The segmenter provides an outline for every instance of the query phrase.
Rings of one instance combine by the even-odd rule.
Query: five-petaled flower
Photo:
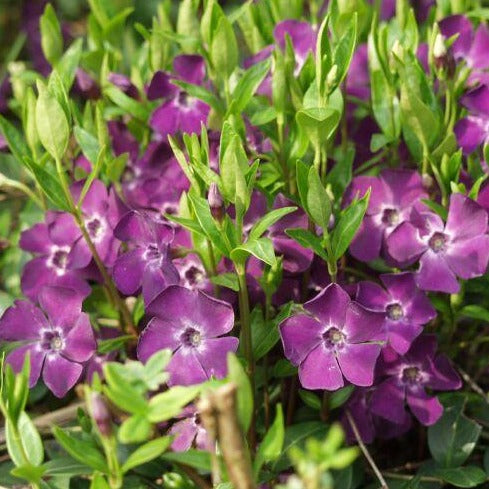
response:
[[[6,360],[16,372],[20,372],[26,355],[30,354],[30,387],[35,386],[41,374],[45,384],[57,397],[63,397],[75,384],[81,376],[84,363],[89,360],[96,350],[96,343],[88,315],[82,312],[80,295],[72,289],[50,286],[45,286],[39,294],[39,308],[27,300],[19,300],[5,312],[0,320],[0,340],[18,342],[19,346],[8,354]]]
[[[296,314],[284,320],[279,327],[286,357],[295,365],[299,365],[299,378],[302,386],[308,389],[317,389],[336,390],[345,384],[344,378],[353,384],[361,386],[369,386],[373,383],[375,365],[381,350],[383,336],[382,331],[384,314],[367,309],[350,299],[349,295],[337,284],[331,284],[310,301],[304,304],[304,313]]]
[[[212,377],[221,378],[225,376],[227,371],[227,353],[236,351],[238,344],[238,338],[230,336],[221,336],[231,331],[234,324],[234,311],[228,303],[213,298],[198,290],[193,291],[177,285],[172,285],[159,294],[148,306],[146,312],[152,318],[140,336],[137,350],[139,359],[144,362],[157,351],[168,348],[174,352],[167,369],[170,374],[169,385],[191,385],[205,381]]]

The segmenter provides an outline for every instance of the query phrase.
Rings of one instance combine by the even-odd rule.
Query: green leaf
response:
[[[321,239],[310,231],[305,229],[297,228],[295,229],[286,229],[286,234],[296,241],[301,245],[312,250],[325,261],[328,261],[328,257],[321,243]]]
[[[222,14],[217,24],[216,30],[212,34],[212,39],[210,45],[210,56],[212,64],[217,74],[224,79],[228,79],[238,64],[238,48],[235,34],[232,26],[226,16]]]
[[[307,204],[307,210],[316,224],[326,231],[329,226],[329,222],[331,214],[331,204],[330,199],[322,183],[317,170],[314,166],[311,166],[309,170],[308,177]]]
[[[481,426],[474,421],[463,415],[463,403],[447,408],[438,422],[428,428],[428,443],[430,451],[434,459],[444,468],[458,467],[464,463],[473,451],[479,438],[481,431]]]
[[[55,426],[52,430],[54,436],[60,445],[74,458],[80,462],[91,467],[96,470],[103,473],[108,473],[108,470],[104,456],[94,444],[72,435]]]
[[[279,458],[282,453],[282,448],[284,443],[285,433],[283,412],[281,404],[277,404],[277,408],[275,420],[263,439],[263,440],[258,449],[253,466],[255,476],[258,476],[263,464],[273,462]]]
[[[224,273],[214,276],[210,277],[210,281],[215,284],[221,286],[228,288],[236,292],[240,291],[239,290],[239,286],[237,274],[229,272],[231,273]]]
[[[62,456],[51,459],[51,460],[42,465],[46,470],[46,475],[55,476],[75,476],[84,475],[92,473],[92,469],[68,456]]]
[[[228,353],[227,357],[228,377],[230,381],[234,382],[237,386],[237,413],[243,432],[246,433],[250,426],[253,414],[254,405],[253,400],[253,393],[249,379],[242,365],[234,353]]]
[[[38,82],[39,96],[36,105],[36,123],[38,135],[41,142],[44,147],[55,160],[61,160],[67,148],[70,134],[70,129],[67,117],[61,105],[55,96],[50,93],[43,83]]]
[[[134,337],[131,335],[122,335],[115,338],[103,340],[98,340],[97,345],[97,353],[101,354],[105,354],[114,351],[118,350],[124,346],[126,342],[127,342]]]
[[[190,449],[184,452],[167,452],[162,455],[162,459],[171,462],[181,463],[194,468],[200,470],[207,472],[211,472],[211,460],[210,453],[193,449]]]
[[[353,13],[351,21],[349,22],[346,30],[334,48],[333,57],[333,65],[337,65],[337,73],[334,85],[330,88],[333,89],[340,85],[346,75],[351,62],[356,43],[357,33],[358,17],[357,12]]]
[[[17,477],[19,477],[33,483],[39,484],[43,475],[45,472],[45,468],[42,466],[38,467],[30,465],[23,465],[25,466],[17,467],[11,470],[11,474]]]
[[[223,104],[215,94],[205,88],[205,87],[178,80],[174,80],[172,83],[180,87],[192,97],[194,97],[202,101],[219,113],[224,112]]]
[[[207,235],[197,221],[196,223],[194,220],[173,215],[167,214],[164,216],[169,220],[175,222],[179,224],[185,228],[193,232],[201,235],[205,237]]]
[[[9,419],[6,420],[5,431],[7,447],[11,460],[19,467],[24,466],[27,462],[34,466],[38,466],[42,464],[44,457],[44,450],[40,434],[27,414],[23,410],[20,414],[17,424],[17,429],[21,440],[16,438],[12,423]],[[26,461],[23,455],[23,453],[27,457]]]
[[[136,414],[126,419],[121,425],[118,431],[118,438],[122,443],[127,444],[138,443],[146,441],[151,436],[152,428],[151,424],[144,416]]]
[[[44,56],[52,66],[60,59],[63,52],[63,40],[60,25],[56,16],[56,14],[51,4],[48,3],[40,20],[41,45]]]
[[[250,320],[252,336],[253,354],[255,360],[259,360],[261,358],[273,348],[280,338],[278,327],[279,323],[290,315],[291,307],[291,303],[290,303],[283,307],[279,314],[272,320],[268,322],[264,320],[263,314],[260,308],[253,309]]]
[[[189,193],[188,198],[191,203],[197,219],[201,227],[213,245],[225,256],[229,256],[229,251],[222,238],[222,232],[218,229],[210,210],[207,200],[199,196],[190,194]]]
[[[64,87],[66,91],[70,90],[73,84],[78,66],[81,58],[83,47],[83,39],[79,38],[74,41],[66,51],[56,65],[56,68],[61,78]]]
[[[6,119],[0,114],[0,129],[7,143],[10,150],[13,155],[21,164],[25,165],[24,158],[31,156],[31,152],[24,139],[21,132],[13,125]]]
[[[110,485],[107,481],[105,476],[99,473],[95,473],[92,478],[90,486],[90,489],[110,489]]]
[[[64,191],[57,177],[56,173],[48,171],[40,165],[32,160],[25,158],[24,161],[26,165],[31,171],[35,179],[49,200],[58,208],[67,211],[71,211],[71,207],[67,201]]]
[[[171,443],[172,439],[171,437],[162,437],[151,441],[150,441],[139,447],[133,452],[129,456],[122,466],[122,472],[124,473],[140,465],[142,465],[158,457],[167,450]]]
[[[336,391],[332,392],[329,398],[329,408],[332,410],[342,406],[351,396],[354,390],[354,386],[350,385],[342,388]]]
[[[94,165],[97,163],[98,156],[100,151],[100,145],[98,139],[87,131],[78,126],[74,127],[74,134],[77,141],[85,157]]]
[[[236,263],[244,264],[249,256],[252,255],[267,264],[273,267],[276,266],[276,258],[274,252],[273,242],[268,238],[257,238],[259,239],[250,240],[243,244],[235,248],[231,251],[230,256],[233,262]]]
[[[478,486],[486,481],[486,475],[482,469],[476,466],[472,465],[468,466],[453,468],[435,469],[432,476],[441,478],[446,482],[456,487],[469,488]]]
[[[246,190],[245,179],[245,175],[249,169],[248,159],[244,150],[241,139],[237,133],[231,135],[228,142],[224,137],[228,135],[223,133],[222,141],[226,143],[219,166],[221,177],[221,184],[220,189],[224,198],[228,201],[236,204],[240,203],[243,215],[248,206],[249,196]],[[237,215],[239,209],[236,209]]]
[[[267,59],[254,65],[245,72],[238,82],[232,94],[232,100],[227,113],[232,113],[240,115],[245,109],[256,91],[266,76],[270,69],[270,59]]]
[[[304,403],[305,404],[311,408],[318,411],[321,409],[321,400],[317,395],[310,391],[299,389],[298,394],[299,392],[299,396]]]
[[[364,216],[367,209],[370,195],[370,188],[361,199],[352,203],[347,209],[343,211],[338,223],[335,228],[332,235],[332,246],[333,254],[336,260],[340,259],[346,251],[348,247],[353,239],[361,224]]]
[[[463,307],[458,311],[457,315],[461,317],[467,317],[478,320],[489,322],[489,310],[479,305],[473,304],[471,305],[467,305]]]
[[[314,148],[318,147],[331,137],[337,127],[340,120],[340,114],[337,110],[330,108],[312,107],[314,108],[301,109],[296,114],[296,118],[297,122],[307,135]]]
[[[276,222],[286,215],[291,213],[298,209],[295,207],[291,206],[289,207],[284,207],[272,210],[263,216],[254,224],[249,233],[249,239],[257,239],[264,233]]]
[[[151,114],[150,109],[142,103],[130,97],[116,87],[111,85],[109,85],[104,88],[104,94],[114,102],[114,103],[128,114],[143,122],[147,122]]]
[[[149,400],[149,411],[147,416],[150,421],[154,423],[165,421],[179,414],[183,408],[193,400],[201,391],[202,387],[201,385],[187,387],[181,386],[175,386],[164,392],[156,395]]]

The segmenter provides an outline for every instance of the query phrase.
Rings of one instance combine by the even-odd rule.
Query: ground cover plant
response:
[[[1,40],[0,95],[0,348],[0,410],[4,419],[0,435],[0,487],[120,489],[156,488],[181,489],[322,489],[486,487],[489,482],[489,276],[489,181],[489,9],[476,0],[363,0],[149,1],[113,0],[4,2],[0,3]]]

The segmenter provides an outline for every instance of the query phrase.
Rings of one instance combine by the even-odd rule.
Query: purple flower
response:
[[[350,246],[350,252],[356,258],[362,261],[370,261],[382,256],[386,257],[386,239],[410,214],[412,207],[428,196],[423,189],[421,177],[417,172],[409,170],[384,170],[379,177],[364,176],[356,177],[346,192],[345,203],[347,204],[353,200],[355,196],[362,197],[370,187],[371,191],[368,209],[359,230]]]
[[[91,289],[84,277],[82,270],[68,269],[68,255],[79,236],[79,230],[71,216],[65,213],[58,213],[47,211],[45,223],[38,223],[21,234],[19,245],[21,249],[37,255],[26,264],[23,270],[21,281],[22,293],[35,303],[42,288],[47,285],[67,287],[75,290],[83,298],[89,295]]]
[[[181,452],[189,450],[194,443],[198,449],[209,451],[211,448],[207,433],[201,423],[199,414],[193,406],[191,406],[184,409],[177,422],[174,423],[168,433],[170,435],[175,437],[171,445],[172,451]]]
[[[179,275],[169,256],[169,246],[174,237],[174,231],[172,227],[147,213],[136,211],[130,211],[120,221],[115,229],[114,233],[117,238],[127,243],[131,246],[130,250],[118,257],[114,263],[113,272],[114,281],[121,292],[128,295],[132,295],[142,288],[143,296],[146,304],[156,297],[166,286],[179,283]]]
[[[457,293],[460,288],[457,278],[468,279],[480,276],[485,273],[489,259],[489,236],[485,234],[487,230],[488,216],[485,210],[477,203],[461,194],[451,194],[449,210],[446,226],[438,215],[427,211],[423,213],[413,209],[410,221],[403,222],[388,238],[387,244],[390,255],[396,260],[406,263],[414,263],[419,259],[420,265],[417,279],[420,289],[452,293]]]
[[[138,100],[139,97],[139,91],[135,85],[131,81],[127,76],[119,73],[112,73],[114,72],[108,74],[108,81],[117,87],[122,91],[128,96]]]
[[[481,85],[462,96],[460,100],[461,104],[468,109],[469,115],[459,120],[455,125],[454,130],[458,144],[462,147],[464,154],[470,154],[480,146],[489,142],[489,87],[486,85]]]
[[[212,377],[223,378],[227,371],[227,353],[237,351],[238,339],[231,336],[221,337],[226,333],[230,332],[234,323],[234,311],[228,303],[213,298],[200,291],[192,291],[177,285],[167,288],[152,301],[147,308],[147,312],[152,318],[140,336],[137,350],[139,359],[144,362],[157,351],[168,348],[174,352],[167,369],[170,375],[169,385],[190,385],[200,383]]]
[[[96,344],[88,315],[81,311],[81,298],[75,291],[66,288],[46,286],[39,294],[40,309],[28,301],[18,300],[5,312],[0,320],[0,339],[6,341],[20,342],[21,345],[8,354],[6,361],[10,364],[15,372],[20,372],[26,354],[30,354],[31,369],[30,374],[30,387],[35,386],[42,372],[44,383],[57,397],[63,397],[74,385],[80,377],[83,369],[82,363],[86,362],[95,352]]]
[[[444,409],[436,397],[430,397],[426,392],[426,388],[437,390],[454,390],[461,387],[461,381],[458,375],[444,355],[435,355],[437,347],[436,337],[432,335],[424,335],[417,338],[413,343],[410,350],[404,356],[386,355],[381,364],[380,374],[385,379],[380,383],[372,394],[371,405],[372,412],[395,423],[403,423],[405,418],[405,401],[407,403],[415,417],[424,425],[432,425],[439,419]]]
[[[408,350],[412,342],[422,331],[424,325],[436,317],[436,312],[425,294],[417,288],[414,274],[410,272],[395,274],[382,274],[380,278],[386,289],[375,283],[366,281],[358,283],[357,301],[369,309],[384,313],[384,327],[389,345],[398,353],[403,354]]]
[[[114,236],[113,230],[121,217],[127,210],[117,196],[113,188],[109,191],[100,180],[94,180],[84,198],[81,206],[84,222],[88,233],[103,263],[108,267],[112,266],[116,258],[120,243]],[[92,259],[92,254],[86,241],[79,229],[77,238],[68,256],[68,267],[78,269],[87,267]],[[75,202],[77,202],[85,181],[77,181],[70,187]],[[51,232],[52,236],[60,236],[64,234],[66,222],[61,221],[52,226]],[[74,218],[67,216],[67,220]]]
[[[489,66],[489,61],[487,57],[487,53],[489,49],[489,30],[485,23],[480,23],[474,34],[472,23],[464,15],[452,15],[440,21],[439,25],[441,33],[448,38],[458,34],[458,36],[451,48],[454,56],[456,60],[466,63],[472,72],[468,80],[469,83],[480,82],[488,82],[489,80],[486,70]]]
[[[369,386],[373,383],[375,365],[381,349],[383,314],[368,310],[351,300],[347,293],[338,284],[331,284],[313,299],[304,304],[304,313],[296,314],[281,322],[280,331],[286,357],[295,365],[299,365],[299,378],[302,386],[308,389],[318,389],[335,390],[344,386],[344,378],[353,384],[361,386]]]
[[[317,35],[310,23],[296,20],[284,20],[275,26],[273,34],[276,42],[283,51],[286,45],[286,36],[290,37],[294,50],[296,65],[296,74],[298,74],[302,68],[309,54],[314,54]]]
[[[74,88],[76,92],[80,94],[83,98],[95,100],[101,97],[101,93],[100,88],[94,78],[81,68],[77,68],[75,75],[75,81]]]
[[[158,134],[164,138],[179,131],[187,133],[193,133],[200,132],[202,123],[206,122],[210,109],[208,105],[198,99],[191,96],[171,82],[171,75],[159,71],[154,77],[148,89],[148,99],[165,98],[165,102],[155,110],[150,119],[150,125]],[[180,55],[174,58],[174,71],[176,78],[192,84],[202,85],[205,77],[205,68],[204,59],[197,55]]]
[[[173,260],[173,262],[180,276],[180,285],[192,290],[198,289],[208,293],[212,293],[212,284],[208,279],[206,271],[201,261],[197,255],[193,254],[189,254],[184,257]]]

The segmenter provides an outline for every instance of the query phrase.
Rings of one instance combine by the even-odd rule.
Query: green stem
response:
[[[255,368],[253,355],[251,329],[249,299],[244,265],[235,265],[238,277],[239,289],[239,304],[240,314],[241,336],[241,340],[243,347],[244,353],[247,363],[247,373],[248,373],[252,390],[254,397],[255,389],[255,379],[254,381]],[[255,415],[253,411],[253,417],[248,434],[248,441],[251,448],[255,447]]]

